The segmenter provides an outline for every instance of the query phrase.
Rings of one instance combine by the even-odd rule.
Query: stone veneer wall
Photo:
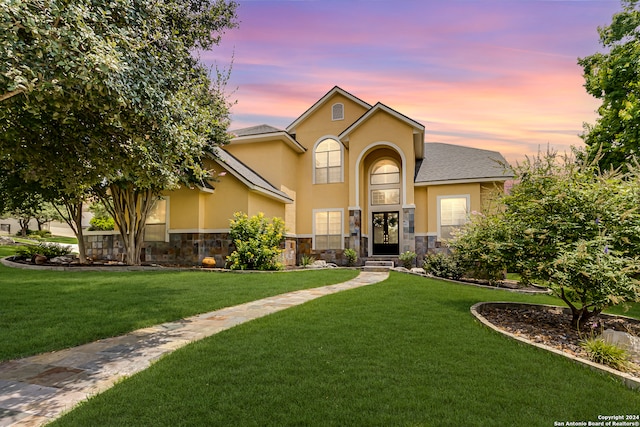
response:
[[[224,267],[226,263],[226,257],[235,250],[235,246],[229,237],[228,233],[171,233],[169,242],[144,242],[142,253],[142,262],[147,263],[153,263],[169,265],[200,265],[204,257],[214,257],[217,267]],[[342,266],[348,265],[343,250],[312,250],[312,238],[286,238],[282,246],[284,250],[282,261],[286,266],[292,266],[299,265],[303,255],[310,256]],[[95,260],[103,260],[122,261],[125,257],[124,245],[119,234],[90,234],[85,236],[87,255]],[[450,250],[438,242],[436,236],[415,236],[416,266],[422,266],[426,254],[442,252],[446,253]],[[368,257],[368,237],[360,237],[360,254],[356,265],[364,265],[364,259]],[[353,236],[345,237],[345,249],[352,242]]]

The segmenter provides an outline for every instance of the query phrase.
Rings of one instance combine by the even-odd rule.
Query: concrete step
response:
[[[393,261],[383,260],[369,260],[365,262],[364,271],[371,272],[383,272],[387,271],[395,266]]]

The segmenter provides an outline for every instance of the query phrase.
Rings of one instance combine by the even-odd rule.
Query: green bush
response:
[[[71,246],[63,246],[57,243],[40,243],[37,245],[28,245],[22,246],[16,249],[16,255],[29,259],[37,254],[42,255],[48,258],[53,258],[59,256],[63,256],[71,254]]]
[[[346,257],[348,266],[351,267],[355,265],[358,257],[356,251],[353,249],[349,248],[344,250],[344,256]]]
[[[464,274],[464,269],[459,262],[458,259],[455,255],[448,255],[441,253],[437,253],[435,254],[430,254],[425,257],[423,267],[427,273],[431,274],[437,277],[452,279],[456,280],[461,278]]]
[[[101,231],[114,230],[115,226],[115,222],[113,218],[109,217],[94,217],[90,221],[90,226],[88,230],[91,231],[96,231],[100,230]]]
[[[599,338],[590,338],[584,340],[580,343],[581,347],[588,353],[589,359],[597,363],[606,365],[618,370],[623,371],[627,368],[629,361],[629,356],[627,351],[613,344],[608,343]]]
[[[316,261],[315,257],[306,255],[302,255],[300,265],[304,267],[307,267],[312,264]]]
[[[416,259],[417,255],[415,252],[409,251],[407,251],[400,254],[399,258],[405,268],[410,269],[412,268],[414,260]]]
[[[282,252],[280,245],[284,239],[283,235],[285,230],[284,223],[282,219],[276,217],[269,220],[265,218],[263,213],[250,217],[242,213],[235,213],[233,218],[230,222],[230,236],[237,249],[225,259],[232,270],[281,270],[284,266],[278,261],[278,257]]]

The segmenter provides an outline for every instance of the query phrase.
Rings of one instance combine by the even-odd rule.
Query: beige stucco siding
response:
[[[366,112],[365,108],[340,94],[336,94],[315,110],[312,114],[299,124],[295,130],[296,134],[296,139],[308,150],[312,150],[314,145],[320,137],[331,135],[337,136]],[[342,103],[344,106],[344,120],[332,120],[332,106],[337,103]]]
[[[404,173],[403,187],[405,196],[403,204],[414,204],[413,190],[414,182],[415,161],[413,147],[413,128],[400,120],[383,111],[379,111],[349,134],[349,153],[358,153],[350,156],[348,166],[350,176],[354,176],[359,173],[358,195],[356,195],[356,185],[352,186],[349,196],[349,205],[354,206],[366,205],[366,196],[363,192],[363,183],[367,177],[368,170],[363,163],[369,153],[379,149],[387,147],[397,152],[404,162],[402,166]]]
[[[164,193],[169,199],[169,208],[170,212],[169,221],[169,229],[191,229],[198,228],[201,218],[201,212],[199,196],[199,190],[183,187],[176,190]]]
[[[296,179],[297,155],[290,147],[286,146],[284,142],[279,140],[265,141],[253,143],[235,144],[231,144],[225,147],[225,150],[240,160],[277,188],[280,188],[283,184],[289,188],[294,188]]]
[[[249,192],[248,197],[248,208],[246,212],[249,216],[257,215],[259,213],[263,213],[267,218],[278,217],[284,220],[285,212],[284,203],[262,195],[255,192]]]
[[[437,233],[437,196],[470,195],[470,211],[481,211],[481,184],[477,183],[471,183],[469,184],[437,185],[427,187],[427,216],[428,233]],[[416,211],[419,210],[417,206]]]

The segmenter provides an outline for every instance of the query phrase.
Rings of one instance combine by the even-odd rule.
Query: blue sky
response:
[[[372,105],[379,101],[426,125],[426,142],[443,142],[501,151],[511,162],[550,146],[561,152],[582,144],[579,136],[583,122],[594,122],[599,102],[584,92],[582,70],[576,59],[601,51],[596,28],[609,24],[612,15],[622,9],[619,0],[498,0],[344,0],[284,1],[240,0],[238,11],[240,27],[225,33],[219,46],[200,55],[205,63],[227,69],[234,59],[227,91],[235,104],[232,108],[232,129],[266,123],[283,129],[336,84]]]

